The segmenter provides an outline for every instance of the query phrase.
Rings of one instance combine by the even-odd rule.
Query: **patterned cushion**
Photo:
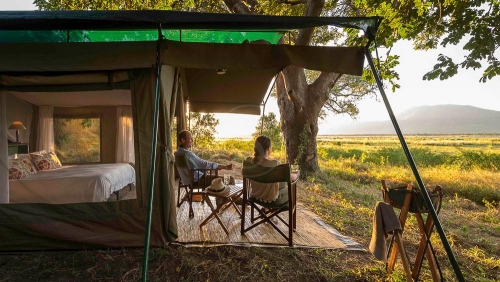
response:
[[[22,159],[17,158],[19,159],[10,159],[9,162],[9,180],[21,179],[33,174],[36,174],[36,170],[33,165],[34,164],[31,164],[30,160],[26,158],[20,158]]]
[[[39,152],[30,154],[33,162],[36,165],[37,169],[42,171],[49,170],[62,167],[61,163],[54,152],[46,152],[43,151]]]
[[[30,155],[42,155],[48,153],[44,150],[40,150],[42,151],[31,152]]]
[[[30,173],[30,175],[35,174],[37,173],[37,169],[36,169],[34,164],[32,163],[31,159],[28,154],[27,156],[23,156],[18,159],[25,165],[26,169],[28,169]]]
[[[30,158],[36,169],[36,170],[40,170],[36,163],[35,162],[35,158],[38,156],[43,156],[41,155],[46,154],[46,151],[44,150],[40,151],[38,151],[29,153]]]
[[[51,151],[48,153],[47,154],[54,166],[54,168],[58,168],[62,167],[62,165],[56,154],[52,151]]]

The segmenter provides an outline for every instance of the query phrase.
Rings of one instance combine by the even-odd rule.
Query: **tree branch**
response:
[[[305,16],[320,16],[320,15],[325,4],[325,0],[308,0],[307,3],[306,11],[305,12]],[[304,29],[300,30],[296,43],[296,45],[309,45],[313,36],[314,28],[306,28],[308,29]]]
[[[253,13],[248,6],[247,6],[240,0],[224,0],[224,2],[228,8],[232,13],[243,14],[253,14]]]
[[[328,100],[330,95],[330,91],[340,78],[343,75],[336,73],[322,72],[318,77],[313,83],[309,85],[309,89],[313,91],[307,91],[312,95],[317,96],[313,98],[319,100],[323,104]]]
[[[283,77],[283,81],[285,82],[285,89],[289,99],[291,100],[295,108],[300,111],[304,108],[305,104],[304,96],[296,90],[301,88],[300,85],[306,86],[307,83],[303,69],[298,67],[293,66],[289,66],[280,73]],[[295,79],[291,81],[286,80],[292,77]]]
[[[308,0],[277,0],[278,4],[285,4],[292,5],[307,4]]]

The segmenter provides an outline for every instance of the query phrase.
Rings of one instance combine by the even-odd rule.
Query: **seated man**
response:
[[[217,163],[207,161],[200,158],[196,154],[189,150],[192,144],[192,134],[186,130],[182,130],[178,135],[178,148],[174,155],[186,155],[190,168],[211,169],[215,169],[219,170],[223,169],[230,170],[234,169],[234,164],[221,165]],[[199,175],[194,175],[194,181],[196,182],[202,177],[202,173]],[[187,179],[190,176],[186,176]]]
[[[182,130],[178,135],[178,148],[174,155],[186,155],[190,168],[212,169],[221,170],[223,169],[228,170],[234,170],[234,164],[221,165],[217,163],[204,160],[199,157],[193,152],[189,150],[192,144],[192,134],[186,130]],[[195,174],[193,179],[196,183],[203,177],[203,173],[199,171],[199,174]],[[229,184],[234,184],[234,178],[231,176]],[[182,175],[182,178],[188,179],[190,175]],[[185,171],[179,171],[179,173],[188,173]],[[218,207],[221,203],[217,203]],[[211,185],[208,182],[207,185]]]

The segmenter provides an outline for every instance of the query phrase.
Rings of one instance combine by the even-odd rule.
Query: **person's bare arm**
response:
[[[225,165],[218,164],[218,165],[217,169],[220,170],[233,170],[234,168],[234,164],[230,164],[232,163]]]

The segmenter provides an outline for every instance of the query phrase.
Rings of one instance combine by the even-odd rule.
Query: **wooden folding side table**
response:
[[[383,193],[384,201],[394,207],[401,209],[399,217],[400,222],[403,233],[408,214],[410,212],[415,213],[421,237],[417,253],[414,262],[411,266],[411,279],[415,281],[417,280],[422,264],[424,254],[425,254],[433,280],[434,281],[441,281],[437,265],[430,241],[430,237],[432,233],[434,222],[432,216],[428,215],[425,223],[421,213],[427,213],[427,210],[422,208],[422,202],[418,202],[417,199],[412,191],[414,188],[412,183],[408,184],[406,188],[406,193],[402,202],[397,203],[390,199],[389,194],[389,188],[385,180],[382,180]],[[387,273],[392,273],[397,258],[398,250],[401,255],[405,272],[408,280],[409,270],[405,265],[407,260],[405,250],[398,248],[398,244],[395,244],[390,250],[387,266]],[[437,184],[431,194],[435,197],[434,207],[438,213],[441,206],[442,195],[442,187]],[[398,238],[396,237],[396,243]]]
[[[241,196],[243,192],[241,185],[227,185],[230,187],[230,191],[228,195],[224,196],[212,194],[207,190],[204,191],[202,195],[203,199],[207,203],[211,210],[211,214],[200,224],[200,228],[206,224],[215,217],[227,235],[229,233],[225,225],[222,221],[218,214],[219,212],[221,213],[231,206],[235,208],[241,218],[241,211],[234,201],[233,199]],[[208,197],[211,196],[218,198],[224,198],[227,202],[220,208],[214,207],[212,203]]]

